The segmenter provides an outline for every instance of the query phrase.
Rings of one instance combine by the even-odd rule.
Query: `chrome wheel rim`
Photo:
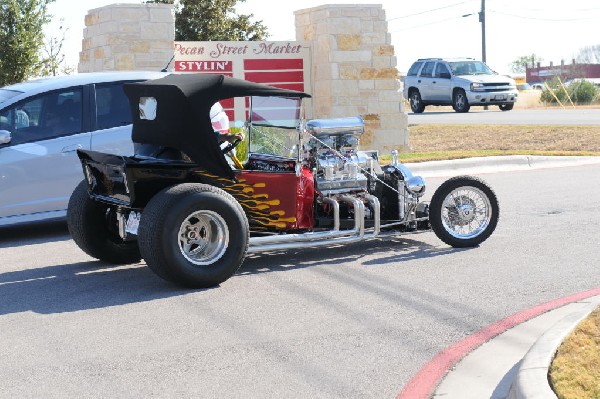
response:
[[[420,99],[418,94],[417,93],[413,93],[413,94],[411,97],[411,107],[413,111],[417,109],[419,109],[418,108],[420,104]]]
[[[462,93],[458,93],[456,97],[456,104],[457,108],[461,109],[464,108],[465,104],[465,101],[464,96]]]
[[[191,263],[198,266],[204,266],[212,264],[223,256],[227,248],[229,240],[229,232],[225,220],[218,214],[212,211],[202,210],[193,213],[186,217],[180,227],[178,235],[178,241],[180,250],[183,256]]]
[[[442,223],[446,231],[455,238],[464,239],[468,239],[476,237],[482,233],[490,224],[492,217],[492,208],[490,200],[486,194],[476,187],[466,186],[468,187],[461,187],[450,192],[445,198],[442,205]]]

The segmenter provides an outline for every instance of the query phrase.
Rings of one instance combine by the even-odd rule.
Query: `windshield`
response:
[[[297,128],[300,124],[301,106],[301,98],[265,97],[251,97],[252,104],[250,138],[250,152],[270,154],[288,157],[293,157],[296,151],[295,148],[298,142],[298,132]]]
[[[1,103],[19,94],[21,94],[21,92],[13,90],[1,89],[0,90],[0,103]]]
[[[458,62],[448,62],[454,75],[486,75],[495,74],[495,72],[488,67],[485,63],[478,61],[462,61]]]

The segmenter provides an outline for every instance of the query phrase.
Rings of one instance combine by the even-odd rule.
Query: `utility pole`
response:
[[[485,24],[485,0],[481,0],[481,10],[479,14],[479,22],[481,23],[482,33],[482,60],[485,64],[486,60],[486,45]]]
[[[481,0],[481,10],[479,14],[479,20],[481,24],[482,32],[482,62],[486,64],[486,46],[485,25],[485,0]],[[484,110],[488,110],[488,105],[484,105]]]

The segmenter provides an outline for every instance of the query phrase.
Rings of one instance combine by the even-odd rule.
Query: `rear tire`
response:
[[[249,241],[249,228],[247,219],[240,204],[230,195],[222,190],[213,186],[202,184],[181,184],[163,190],[154,196],[142,213],[138,233],[138,240],[141,253],[150,269],[163,279],[186,287],[201,288],[216,286],[231,277],[240,267],[244,259]]]
[[[116,214],[112,208],[94,200],[89,196],[86,182],[82,181],[76,188],[70,198],[67,213],[67,222],[69,231],[76,244],[88,255],[102,261],[115,264],[126,264],[139,262],[141,256],[136,241],[123,241],[118,234]]]
[[[496,228],[499,217],[499,206],[497,198],[494,192],[488,185],[478,178],[467,176],[459,176],[450,179],[443,183],[435,192],[430,203],[429,214],[429,220],[432,229],[441,240],[450,246],[460,248],[477,246],[488,238]]]
[[[422,99],[419,91],[415,89],[411,91],[409,98],[411,110],[415,113],[420,113],[424,112],[425,106],[422,101]]]

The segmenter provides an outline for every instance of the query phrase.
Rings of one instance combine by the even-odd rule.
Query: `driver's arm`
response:
[[[231,143],[232,143],[237,140],[244,140],[245,136],[243,132],[242,131],[234,133],[224,132],[215,131],[215,134],[217,134],[218,141],[221,142],[227,141]]]

